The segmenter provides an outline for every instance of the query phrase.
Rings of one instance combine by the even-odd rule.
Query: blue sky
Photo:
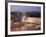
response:
[[[34,11],[39,12],[41,11],[41,7],[35,6],[23,6],[11,5],[11,11],[13,11],[13,12],[19,9],[20,10],[30,11]]]

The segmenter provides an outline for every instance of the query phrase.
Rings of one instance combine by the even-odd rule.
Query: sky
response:
[[[18,10],[19,9],[20,10],[31,11],[41,12],[41,7],[35,6],[23,6],[11,5],[10,9],[12,10],[10,11],[14,11],[13,12]]]

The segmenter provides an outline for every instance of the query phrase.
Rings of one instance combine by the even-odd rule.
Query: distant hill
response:
[[[33,12],[25,12],[24,16],[25,15],[31,17],[41,17],[41,12],[31,11]],[[22,16],[23,15],[22,12],[11,12],[11,15],[18,16]]]
[[[30,17],[41,17],[41,13],[39,12],[34,11],[32,12],[26,12],[26,15]]]

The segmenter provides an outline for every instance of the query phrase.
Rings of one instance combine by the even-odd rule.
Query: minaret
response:
[[[26,16],[26,12],[24,10],[20,10],[22,11],[22,22],[25,22]]]
[[[24,22],[25,22],[26,18],[27,20],[26,12],[27,11],[25,11],[21,9],[22,10],[18,10],[17,13],[22,12],[22,17],[21,21]]]

